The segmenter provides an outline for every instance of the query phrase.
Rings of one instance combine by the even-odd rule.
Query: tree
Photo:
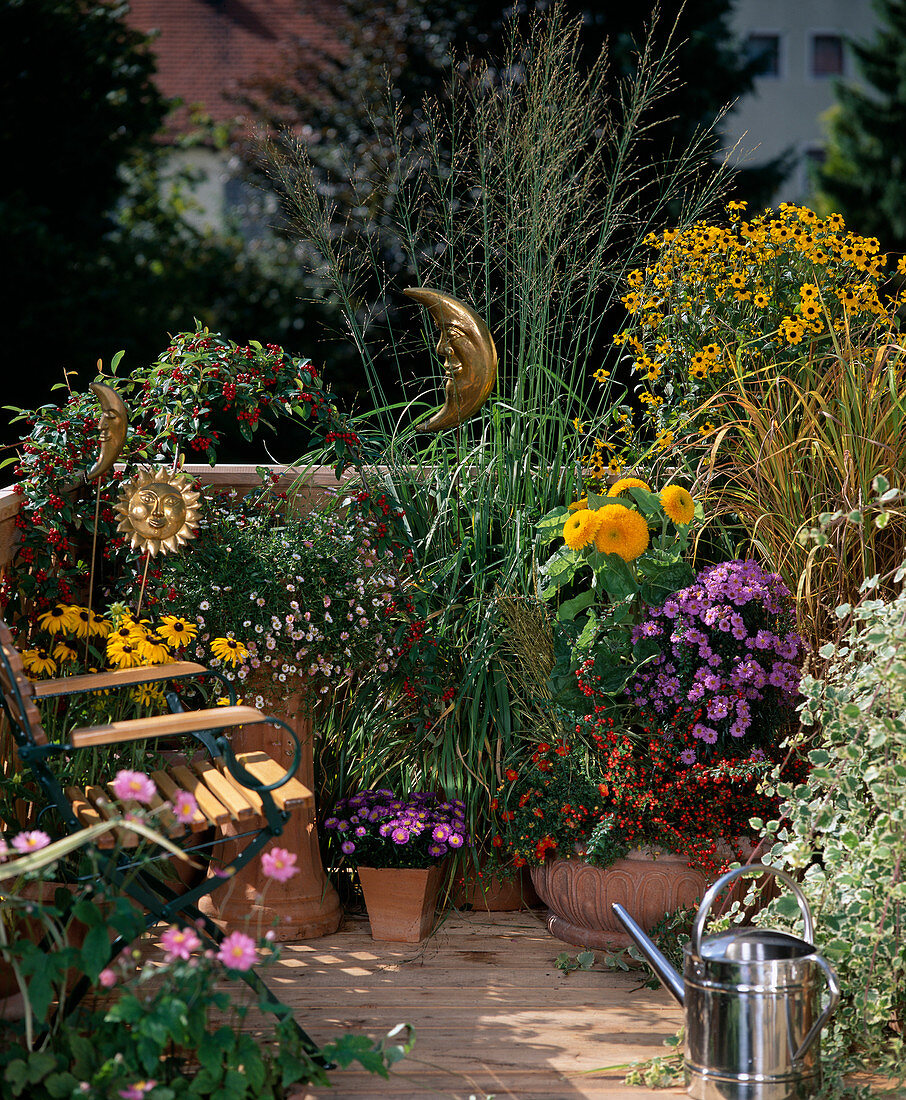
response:
[[[902,137],[906,127],[906,0],[874,0],[880,25],[871,41],[850,44],[867,88],[839,82],[836,88],[837,104],[829,116],[829,138],[826,161],[817,174],[817,182],[825,202],[864,234],[877,236],[883,247],[906,251],[906,165]]]
[[[194,317],[241,340],[256,338],[297,347],[301,340],[296,269],[290,248],[276,249],[263,258],[237,234],[203,232],[186,220],[189,179],[165,174],[166,149],[157,139],[171,105],[154,86],[155,63],[146,39],[123,21],[127,4],[113,0],[0,0],[0,153],[5,168],[0,183],[0,246],[4,255],[3,334],[5,358],[4,403],[32,406],[52,400],[50,384],[62,381],[64,369],[93,376],[95,362],[125,348],[124,366],[151,362],[166,345],[168,333],[193,328]]]

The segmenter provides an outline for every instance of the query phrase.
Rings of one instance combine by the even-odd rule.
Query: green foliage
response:
[[[13,410],[28,431],[16,459],[10,459],[23,502],[15,521],[21,535],[12,571],[2,579],[0,601],[9,620],[46,609],[57,603],[87,602],[92,553],[97,574],[94,592],[100,600],[126,597],[133,582],[138,587],[144,562],[119,529],[114,507],[122,483],[150,464],[180,465],[187,453],[215,463],[222,443],[238,436],[250,441],[263,434],[272,438],[288,424],[303,427],[307,446],[324,445],[341,469],[368,450],[359,438],[348,431],[309,360],[254,341],[244,347],[202,328],[176,335],[157,360],[125,377],[116,377],[123,355],[115,356],[108,373],[96,379],[117,389],[130,411],[131,421],[119,473],[113,469],[100,476],[98,519],[94,519],[97,482],[86,486],[82,474],[96,462],[99,408],[94,393],[70,393],[63,407],[48,405],[33,411]],[[160,575],[157,569],[151,571],[152,582]]]
[[[562,952],[557,955],[554,961],[556,968],[566,974],[570,973],[577,970],[591,970],[595,962],[595,952],[586,950],[578,953],[573,957],[566,952]]]
[[[901,148],[895,136],[906,123],[906,50],[906,7],[901,0],[873,0],[878,23],[871,38],[849,43],[865,87],[849,81],[835,84],[837,105],[828,115],[827,159],[815,174],[822,201],[882,240],[883,247],[903,251],[906,245],[906,185]]]
[[[766,861],[797,875],[814,914],[818,949],[837,968],[844,997],[821,1042],[825,1059],[831,1058],[835,1073],[860,1067],[902,1081],[906,1059],[903,1035],[906,1024],[906,953],[903,923],[906,851],[906,722],[904,716],[906,673],[906,594],[887,601],[875,598],[877,578],[866,580],[862,602],[857,608],[841,608],[841,616],[852,614],[852,627],[838,645],[828,644],[820,652],[828,667],[822,678],[803,678],[802,734],[812,768],[806,780],[798,785],[777,784],[776,790],[786,809],[786,819],[765,824],[766,835],[773,843]],[[780,898],[758,915],[758,924],[772,925],[791,916]],[[900,568],[896,579],[901,582],[906,571]]]

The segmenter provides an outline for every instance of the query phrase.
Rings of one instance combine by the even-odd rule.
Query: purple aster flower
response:
[[[435,826],[431,834],[433,840],[439,843],[445,843],[453,830],[451,828],[446,822]]]
[[[689,766],[693,765],[696,760],[696,754],[694,748],[687,748],[680,753],[679,756],[680,761]]]
[[[410,831],[403,826],[400,825],[392,829],[390,836],[394,843],[398,845],[405,845],[410,840]]]
[[[341,845],[341,849],[344,854],[349,854],[353,853],[356,849],[356,845],[350,840],[344,840]]]
[[[452,831],[447,840],[447,844],[452,848],[457,849],[463,846],[465,839],[463,835]]]
[[[432,843],[428,848],[428,854],[434,858],[440,858],[448,852],[448,849],[446,845],[441,843]]]
[[[707,714],[709,719],[716,720],[726,717],[730,712],[730,701],[726,696],[718,695],[708,701],[707,706]]]

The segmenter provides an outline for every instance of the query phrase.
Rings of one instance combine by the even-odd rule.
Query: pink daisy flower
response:
[[[201,945],[201,940],[192,929],[171,927],[161,935],[161,946],[165,953],[166,961],[170,962],[178,959],[189,960],[193,951],[197,950]]]
[[[194,795],[188,791],[181,790],[177,792],[172,801],[172,807],[174,815],[181,824],[191,824],[195,818],[198,811],[197,801]]]
[[[217,957],[227,968],[239,971],[246,971],[252,968],[257,960],[257,950],[254,940],[246,934],[237,931],[232,933],[224,939],[220,947]]]
[[[99,975],[99,983],[104,989],[109,989],[117,984],[117,976],[114,970],[108,967],[102,969]]]
[[[122,769],[117,774],[112,784],[113,793],[117,799],[125,801],[132,800],[146,805],[150,803],[156,794],[156,786],[149,776],[139,772]]]
[[[12,838],[12,845],[15,850],[23,854],[36,851],[47,847],[50,843],[50,838],[48,834],[40,829],[27,832],[23,832]]]
[[[264,853],[261,860],[262,871],[265,876],[279,882],[285,882],[299,872],[299,868],[295,866],[297,858],[296,854],[280,847],[276,847]]]
[[[123,1100],[142,1100],[147,1093],[154,1089],[157,1083],[154,1079],[139,1081],[125,1089],[118,1090],[118,1096]]]

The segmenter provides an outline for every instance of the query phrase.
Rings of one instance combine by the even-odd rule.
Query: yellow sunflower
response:
[[[67,605],[57,604],[54,608],[39,616],[38,621],[40,628],[51,634],[55,634],[60,632],[66,630],[69,618]]]
[[[71,604],[67,610],[67,628],[81,638],[93,636],[106,636],[112,627],[108,621],[97,616],[95,612],[89,608]]]
[[[198,631],[198,627],[182,617],[174,615],[166,615],[161,618],[161,622],[158,628],[158,634],[170,645],[180,648],[192,641]]]
[[[221,637],[213,640],[210,645],[210,649],[213,656],[229,663],[234,667],[247,656],[248,652],[244,644],[231,637]]]
[[[598,525],[599,511],[592,511],[587,508],[582,508],[571,515],[566,521],[563,528],[563,536],[567,546],[574,550],[580,550],[589,544],[594,540]]]
[[[640,479],[632,477],[620,479],[611,486],[607,494],[608,496],[613,497],[617,496],[625,490],[636,487],[651,491],[649,485]]]
[[[599,524],[594,539],[596,548],[603,553],[615,553],[629,563],[643,554],[649,545],[649,533],[647,523],[641,514],[620,504],[606,505],[598,510]]]
[[[581,510],[588,510],[588,504],[587,497],[585,497],[580,500],[575,501],[569,504],[569,510],[573,512]]]
[[[676,525],[685,525],[691,522],[694,516],[695,502],[687,490],[677,485],[668,485],[660,492],[660,500],[666,514]]]

